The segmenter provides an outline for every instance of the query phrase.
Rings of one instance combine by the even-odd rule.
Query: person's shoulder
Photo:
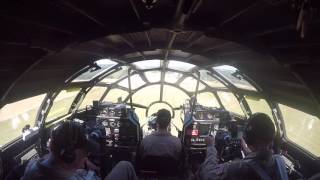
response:
[[[150,134],[146,136],[141,140],[144,141],[142,140],[147,140],[151,138],[154,138],[154,135],[152,134]]]
[[[170,135],[172,136],[169,136],[171,142],[175,144],[175,145],[180,147],[181,149],[182,144],[180,139],[178,137],[174,136]]]
[[[247,161],[242,159],[243,160],[236,160],[226,163],[226,164],[228,171],[235,172],[241,172],[246,171],[249,167],[247,163],[248,163]]]
[[[35,178],[35,176],[39,175],[38,172],[39,174],[39,169],[37,165],[37,164],[39,160],[38,158],[38,160],[34,159],[30,160],[27,164],[25,169],[24,176],[22,178],[22,180],[36,179]]]
[[[151,140],[152,142],[152,138],[153,140],[155,136],[152,134],[150,134],[146,136],[142,139],[141,144],[142,142],[142,144],[147,142]]]
[[[174,140],[177,141],[181,142],[180,138],[176,137],[177,136],[170,135],[169,137]]]

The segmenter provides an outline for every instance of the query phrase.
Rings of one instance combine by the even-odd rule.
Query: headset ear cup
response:
[[[253,144],[253,139],[250,135],[248,136],[247,134],[245,137],[244,135],[244,139],[246,143],[246,144],[251,145]]]
[[[74,149],[67,148],[61,151],[61,156],[62,160],[66,163],[72,163],[75,159],[76,157],[75,156]]]
[[[250,124],[247,124],[247,127],[245,128],[244,139],[246,143],[246,144],[251,145],[252,145],[254,140],[253,139],[252,128]]]

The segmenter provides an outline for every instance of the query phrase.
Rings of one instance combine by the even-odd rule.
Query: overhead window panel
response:
[[[200,70],[200,76],[201,80],[209,86],[215,88],[225,88],[227,87],[218,80],[209,74],[209,71],[205,70]]]
[[[149,82],[153,83],[158,82],[160,81],[161,77],[161,72],[159,71],[148,71],[144,73],[144,74]]]
[[[116,89],[111,89],[107,94],[104,100],[105,101],[113,102],[114,103],[118,102],[118,100],[124,101],[129,94],[128,92],[120,89],[114,88]]]
[[[210,92],[203,92],[205,93],[201,93],[197,95],[197,102],[201,105],[209,107],[218,107],[219,109],[220,105],[216,98],[214,94]]]
[[[237,114],[245,116],[244,115],[244,113],[239,103],[239,102],[233,93],[227,92],[223,92],[217,91],[218,95],[220,98],[222,103],[227,110]]]
[[[133,90],[138,88],[144,85],[145,83],[146,85],[145,81],[143,81],[141,77],[139,76],[141,75],[136,74],[134,76],[133,74],[130,78],[131,82],[131,89]],[[127,77],[126,79],[125,79],[121,81],[120,81],[118,85],[126,88],[129,88],[128,79]]]
[[[72,82],[83,82],[90,81],[101,74],[107,71],[116,65],[117,63],[109,59],[102,59],[95,62],[95,66],[93,66],[86,72],[85,72],[73,80]]]
[[[228,80],[235,86],[238,88],[243,89],[254,91],[257,91],[255,87],[252,85],[246,80],[244,78],[239,71],[239,70],[234,67],[226,65],[221,66],[213,67],[214,71],[215,70]]]
[[[179,89],[175,87],[167,85],[164,85],[163,90],[163,101],[167,102],[168,103],[173,107],[175,108],[179,107],[184,104],[184,103],[189,97],[186,93]]]
[[[197,80],[195,78],[191,77],[189,77],[185,78],[180,84],[180,87],[190,92],[195,92],[196,90]],[[201,83],[199,83],[199,87],[198,90],[202,90],[205,89],[205,85]]]
[[[183,74],[171,71],[167,71],[166,73],[165,71],[165,82],[173,84],[177,82],[183,75]]]
[[[191,70],[191,69],[195,67],[196,66],[192,64],[179,61],[171,61],[173,60],[169,61],[168,66],[169,69],[171,69],[179,71],[187,72]]]
[[[124,78],[124,77],[128,76],[128,68],[127,66],[123,66],[120,68],[122,69],[113,73],[101,80],[101,82],[109,84],[111,84],[119,80],[120,79]]]
[[[142,70],[149,69],[160,68],[161,62],[160,60],[148,60],[144,61],[140,61],[133,63],[132,64],[138,69]]]
[[[292,141],[314,155],[318,157],[320,157],[320,140],[319,142],[320,136],[319,130],[320,128],[320,120],[318,117],[308,114],[304,112],[285,105],[279,104],[279,107],[281,111],[283,118],[285,126],[285,132],[287,137]]]
[[[152,85],[141,89],[135,93],[133,94],[132,99],[135,104],[138,104],[149,107],[148,106],[153,102],[161,100],[160,99],[160,85]]]

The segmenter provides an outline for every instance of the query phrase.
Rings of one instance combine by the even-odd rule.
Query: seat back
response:
[[[177,176],[179,171],[179,161],[175,159],[170,157],[154,156],[147,156],[143,158],[142,158],[140,162],[139,167],[140,172],[142,175],[145,174],[152,176]]]

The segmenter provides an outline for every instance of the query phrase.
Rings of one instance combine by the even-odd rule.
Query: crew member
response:
[[[156,122],[156,131],[145,137],[142,141],[140,147],[140,155],[142,159],[147,156],[155,156],[170,157],[179,160],[181,153],[182,149],[182,145],[180,139],[174,136],[172,136],[169,130],[170,126],[171,118],[171,114],[168,110],[164,109],[160,109],[157,113]]]
[[[255,113],[249,119],[244,134],[243,148],[249,153],[244,159],[236,161],[219,164],[218,163],[217,151],[214,145],[214,140],[211,136],[206,139],[207,146],[207,153],[205,161],[201,166],[198,172],[201,180],[216,180],[220,179],[229,180],[243,180],[248,179],[252,180],[259,179],[267,180],[276,179],[287,180],[288,178],[285,167],[285,163],[280,155],[273,155],[272,147],[275,134],[275,129],[272,121],[266,114],[260,113]]]
[[[38,160],[30,161],[27,166],[22,180],[38,180],[42,179],[51,180],[101,180],[93,171],[99,171],[99,168],[89,161],[87,157],[87,153],[92,144],[86,137],[84,128],[79,123],[71,121],[66,121],[52,131],[51,136],[51,140],[49,143],[49,154]],[[105,179],[108,180],[137,180],[134,169],[130,163],[124,161],[117,164],[115,167]],[[82,170],[86,168],[89,170]]]

